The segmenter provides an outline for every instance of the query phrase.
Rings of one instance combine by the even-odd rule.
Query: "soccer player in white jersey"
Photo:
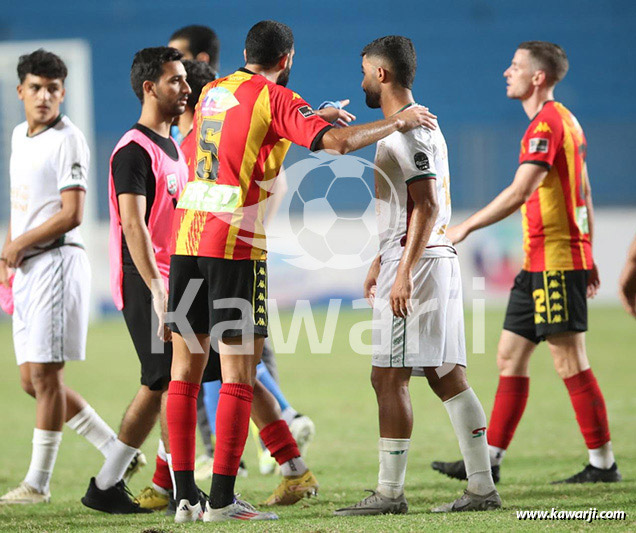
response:
[[[371,380],[378,400],[380,429],[379,450],[379,475],[377,490],[353,506],[337,510],[336,515],[370,515],[407,512],[408,505],[404,495],[404,485],[413,419],[408,387],[411,375],[425,375],[431,387],[445,404],[469,472],[467,489],[461,498],[433,510],[439,512],[495,509],[502,505],[491,475],[486,436],[486,418],[480,402],[467,382],[465,371],[466,359],[460,273],[456,252],[444,233],[451,213],[447,146],[441,131],[421,127],[406,133],[395,132],[377,143],[376,156],[376,190],[380,231],[380,252],[370,269],[364,285],[365,295],[373,305],[375,322]],[[386,118],[415,105],[411,91],[416,69],[416,56],[412,41],[402,36],[387,36],[373,41],[362,51],[363,87],[368,107],[381,109]]]
[[[40,49],[20,58],[17,69],[20,83],[16,90],[24,105],[26,120],[13,130],[10,166],[11,192],[11,221],[0,259],[0,283],[9,287],[11,274],[15,271],[13,283],[14,312],[13,319],[13,339],[22,388],[36,399],[36,415],[31,462],[24,482],[0,498],[0,504],[30,504],[50,501],[49,483],[62,437],[62,429],[65,422],[108,457],[117,436],[79,394],[64,384],[63,369],[66,361],[84,360],[88,320],[91,271],[78,228],[82,219],[89,161],[89,151],[84,136],[59,109],[65,95],[64,82],[68,69],[58,56]]]

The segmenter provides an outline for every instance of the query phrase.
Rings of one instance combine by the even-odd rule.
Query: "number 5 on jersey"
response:
[[[197,160],[196,175],[197,179],[216,181],[218,176],[218,168],[219,164],[218,153],[218,146],[223,122],[206,118],[201,125],[197,148]]]

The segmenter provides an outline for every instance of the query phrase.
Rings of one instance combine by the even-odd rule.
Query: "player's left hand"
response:
[[[20,265],[24,257],[24,251],[23,247],[19,244],[19,238],[6,244],[3,250],[2,256],[5,260],[7,267],[12,268],[18,268]]]
[[[594,264],[591,270],[588,278],[587,287],[587,298],[594,298],[597,294],[600,287],[600,279],[597,266],[598,265]]]
[[[395,281],[390,292],[390,306],[395,317],[404,318],[412,311],[410,302],[413,286],[411,272],[399,265]]]
[[[463,241],[468,235],[467,231],[461,223],[457,225],[446,228],[446,237],[450,240],[452,244],[457,244]]]
[[[346,107],[350,102],[349,98],[337,102],[340,107],[335,107],[329,106],[315,111],[316,114],[328,122],[337,126],[343,127],[356,120],[356,116],[342,108]]]

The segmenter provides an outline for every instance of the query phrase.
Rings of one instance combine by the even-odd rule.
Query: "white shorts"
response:
[[[13,293],[15,310],[13,316],[13,340],[18,365],[28,362],[41,363],[56,363],[74,360],[84,360],[88,325],[91,273],[88,257],[83,249],[73,246],[62,246],[25,260],[16,273],[13,285]]]
[[[399,261],[395,260],[382,263],[378,279],[373,314],[374,325],[373,334],[373,350],[372,365],[378,367],[412,367],[414,375],[423,375],[423,367],[439,367],[443,365],[459,365],[466,366],[466,357],[463,308],[460,271],[458,258],[425,258],[419,260],[413,271],[413,287],[412,300],[413,310],[406,319],[395,317],[390,308],[390,293],[395,280]]]

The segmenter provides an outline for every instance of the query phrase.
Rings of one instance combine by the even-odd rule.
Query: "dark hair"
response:
[[[518,49],[528,50],[532,58],[539,64],[539,69],[544,70],[549,85],[553,85],[561,81],[567,73],[569,68],[569,62],[565,51],[558,44],[542,41],[527,41],[519,44]]]
[[[207,53],[209,57],[209,63],[215,71],[218,71],[219,65],[219,57],[220,43],[216,34],[211,28],[201,25],[190,25],[179,29],[172,34],[170,41],[178,39],[184,39],[188,41],[188,47],[194,58],[201,52]]]
[[[181,60],[183,54],[174,48],[168,47],[154,47],[140,50],[135,54],[131,68],[130,76],[132,88],[139,100],[143,105],[143,83],[146,81],[156,82],[161,76],[163,72],[163,65],[168,62]]]
[[[276,21],[267,20],[256,23],[248,32],[245,43],[246,57],[247,63],[257,64],[267,68],[274,67],[281,57],[290,52],[294,45],[294,39],[292,31],[287,25]]]
[[[408,38],[402,36],[392,35],[379,38],[366,45],[362,51],[360,56],[373,56],[381,58],[387,61],[390,65],[390,69],[398,83],[407,89],[411,89],[413,84],[417,67],[416,53],[412,41]]]
[[[51,79],[60,79],[64,81],[68,73],[66,65],[60,57],[41,48],[29,54],[20,56],[17,67],[17,71],[20,83],[23,83],[27,75],[30,74]]]
[[[183,64],[187,74],[187,81],[192,91],[188,96],[187,106],[191,109],[194,109],[199,99],[203,87],[216,78],[215,70],[207,63],[202,61],[186,60],[182,60]]]

